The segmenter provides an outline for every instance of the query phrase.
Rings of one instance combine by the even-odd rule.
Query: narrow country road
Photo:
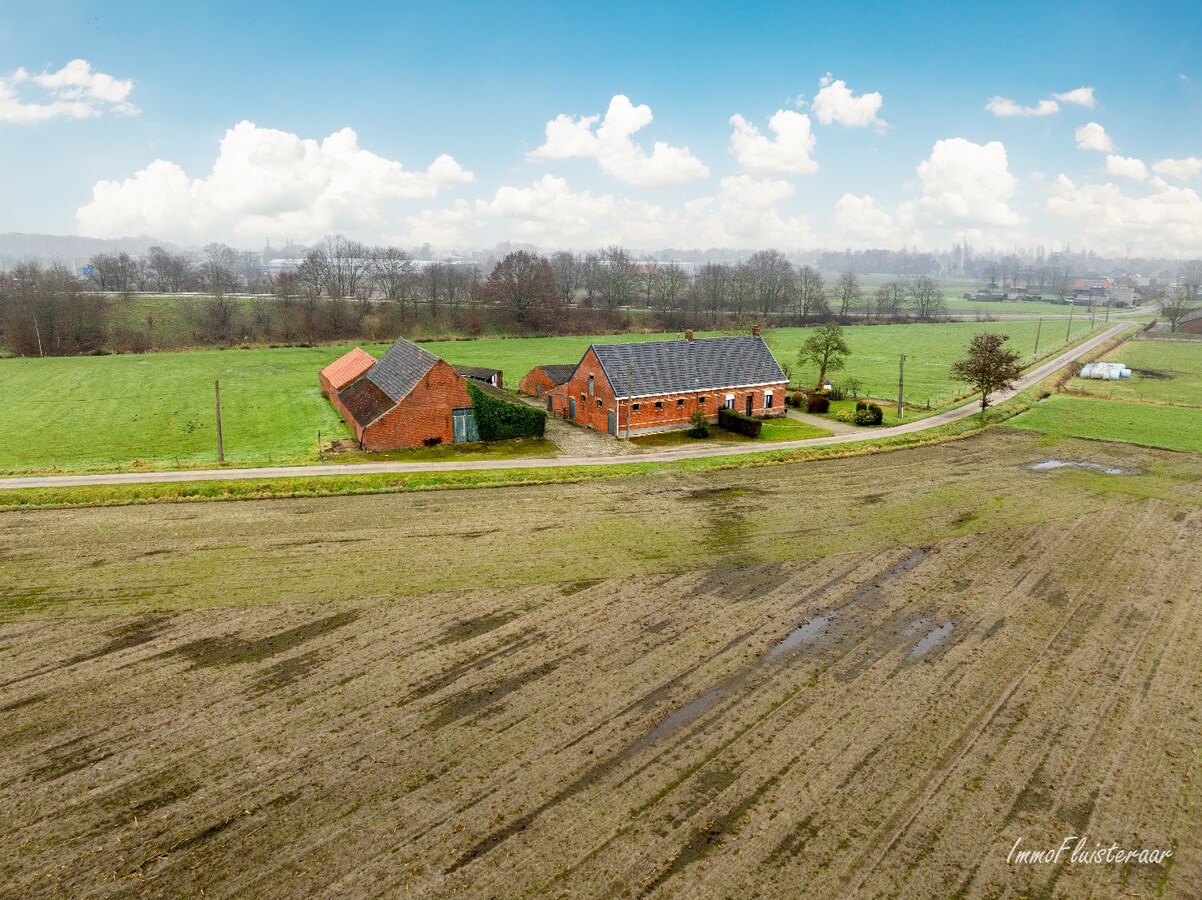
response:
[[[0,489],[160,483],[274,478],[454,471],[475,471],[496,469],[551,468],[650,462],[666,462],[716,456],[728,456],[807,447],[817,447],[873,440],[923,431],[965,418],[980,410],[976,401],[923,419],[866,433],[859,431],[819,438],[764,444],[685,447],[629,456],[575,457],[411,463],[389,462],[348,465],[327,465],[201,470],[0,478]],[[996,404],[1037,383],[1129,327],[1129,322],[1116,325],[1032,370],[1017,381],[1011,389],[995,392],[990,402]]]

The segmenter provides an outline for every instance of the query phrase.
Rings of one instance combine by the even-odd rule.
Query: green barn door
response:
[[[617,436],[617,421],[616,412],[613,410],[608,410],[608,433],[613,436]]]
[[[452,409],[453,431],[453,443],[480,441],[479,434],[474,415],[474,408],[469,407]]]
[[[569,418],[572,422],[576,422],[576,401],[574,397],[569,398]]]

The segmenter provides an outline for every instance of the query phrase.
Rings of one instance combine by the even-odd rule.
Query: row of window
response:
[[[764,395],[764,408],[769,409],[773,408],[773,391],[766,391]],[[727,394],[725,400],[725,407],[729,409],[734,409],[734,394]],[[660,410],[664,408],[664,401],[658,399],[654,404],[655,409]],[[678,398],[676,401],[677,408],[685,408],[685,398]],[[707,397],[703,395],[697,398],[698,405],[706,405],[707,401]],[[631,409],[635,412],[641,411],[641,402],[634,402]],[[600,400],[598,400],[598,406],[602,405]]]

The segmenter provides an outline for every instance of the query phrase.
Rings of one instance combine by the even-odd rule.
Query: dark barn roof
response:
[[[360,426],[365,427],[385,412],[392,408],[395,404],[383,391],[364,376],[338,394],[339,400]]]
[[[467,377],[486,382],[488,382],[494,377],[502,374],[500,370],[482,367],[464,366],[454,366],[455,371],[462,376]]]
[[[761,336],[751,335],[689,340],[659,341],[591,346],[601,365],[617,397],[639,397],[780,383],[788,380]]]
[[[577,364],[551,364],[538,366],[556,386],[561,385],[567,382],[576,371]]]

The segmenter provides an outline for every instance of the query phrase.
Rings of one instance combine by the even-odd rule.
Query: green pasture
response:
[[[1202,452],[1202,416],[1197,409],[1056,394],[1023,413],[1005,422],[1005,426],[1043,432],[1050,435],[1122,442],[1181,451]]]
[[[325,441],[351,435],[320,392],[316,372],[349,349],[349,345],[323,347],[205,351],[60,358],[0,360],[0,472],[191,466],[212,465],[216,460],[213,381],[221,381],[226,462],[237,465],[262,465],[315,461],[318,430]],[[887,399],[896,396],[897,354],[907,353],[907,401],[938,406],[963,390],[948,375],[948,367],[978,331],[998,330],[1010,335],[1016,348],[1028,355],[1034,347],[1036,321],[848,327],[852,355],[839,378],[860,377],[868,394]],[[537,364],[576,362],[590,343],[676,338],[676,334],[623,335],[430,342],[424,346],[453,363],[502,368],[508,386],[516,388],[521,375]],[[767,342],[799,383],[811,383],[819,374],[796,365],[796,356],[809,331],[789,328],[766,331]],[[1064,344],[1064,323],[1044,324],[1040,345],[1041,355]],[[1074,340],[1084,336],[1089,322],[1076,320],[1073,329]],[[365,349],[379,355],[388,345],[366,345]]]

